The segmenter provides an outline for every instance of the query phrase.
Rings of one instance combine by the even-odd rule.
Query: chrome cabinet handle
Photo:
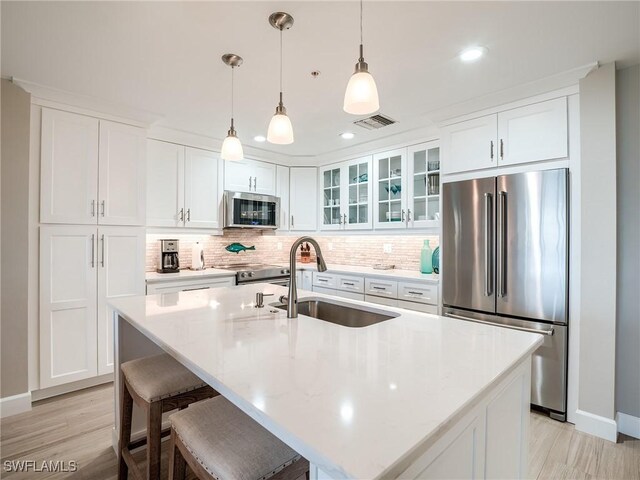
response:
[[[294,217],[295,216],[291,215],[291,228],[294,228]]]
[[[484,233],[485,249],[485,296],[489,297],[493,294],[492,283],[492,255],[493,251],[492,246],[492,239],[491,232],[493,231],[492,224],[492,193],[484,193],[485,209],[485,229]]]
[[[407,209],[407,225],[411,220],[411,210],[409,209]]]
[[[101,203],[101,216],[104,217],[105,215],[105,201],[104,199]]]
[[[347,223],[347,215],[345,214],[343,214],[343,223],[346,227]]]
[[[350,282],[343,282],[343,285],[351,286],[355,286],[355,284]]]
[[[254,187],[254,191],[257,191],[257,177],[254,177],[253,182]]]
[[[494,143],[491,139],[490,144],[490,159],[493,160],[494,158]]]
[[[91,237],[91,268],[94,268],[95,266],[95,234],[92,234]]]
[[[505,216],[506,206],[506,192],[500,191],[498,194],[498,220],[497,245],[498,257],[497,261],[498,277],[498,294],[502,297],[506,296],[506,238],[506,220]]]
[[[190,222],[191,221],[190,214],[190,209],[191,208],[187,209],[187,212],[186,221]]]
[[[102,235],[101,236],[101,265],[104,269],[105,263],[105,238],[104,234]]]
[[[252,186],[252,176],[249,176],[249,189],[251,192]]]
[[[422,296],[423,294],[423,292],[410,291],[406,292],[413,295],[417,295]]]
[[[500,158],[503,159],[504,157],[504,144],[503,139],[500,139]]]
[[[405,220],[405,211],[406,210],[402,209],[401,214],[402,215],[401,218],[402,222],[406,221]]]
[[[179,212],[179,217],[180,221],[184,221],[184,208],[181,208]]]
[[[543,330],[512,325],[503,324],[486,321],[467,317],[453,314],[449,313],[445,313],[444,316],[456,319],[468,321],[483,324],[501,327],[522,331],[530,333],[536,333],[550,336],[554,335],[554,328],[550,327],[549,329]]]
[[[96,200],[92,200],[91,203],[91,217],[95,217],[95,214]]]
[[[386,288],[385,287],[373,286],[372,287],[373,289],[378,290],[386,290]]]

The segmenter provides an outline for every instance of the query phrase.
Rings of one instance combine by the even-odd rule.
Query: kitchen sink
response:
[[[367,310],[350,305],[325,300],[313,299],[303,299],[298,301],[298,313],[307,316],[326,321],[343,326],[357,328],[364,327],[379,323],[399,316],[399,314],[390,312],[383,312],[372,310]],[[287,311],[287,304],[279,304],[274,307]]]

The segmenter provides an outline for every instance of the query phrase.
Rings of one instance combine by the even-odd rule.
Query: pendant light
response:
[[[363,7],[362,0],[360,0],[360,35],[359,58],[356,64],[354,73],[349,80],[345,94],[343,108],[345,112],[356,115],[362,115],[374,113],[379,109],[379,99],[376,84],[374,79],[368,70],[368,64],[364,61],[363,50]]]
[[[290,144],[294,141],[292,125],[290,120],[286,113],[286,109],[283,104],[282,81],[283,62],[282,33],[284,29],[289,29],[293,24],[293,17],[287,13],[281,12],[277,12],[270,15],[269,20],[270,25],[280,31],[280,91],[279,102],[274,115],[271,119],[268,129],[267,138],[268,142],[275,144]]]
[[[236,134],[234,126],[234,68],[239,66],[243,63],[243,59],[239,56],[234,54],[226,54],[222,56],[222,61],[227,65],[231,67],[231,122],[229,131],[227,136],[223,142],[221,152],[221,158],[224,160],[237,161],[243,159],[243,149],[240,141]]]

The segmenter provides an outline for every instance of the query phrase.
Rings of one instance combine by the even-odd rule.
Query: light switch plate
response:
[[[384,243],[383,246],[383,253],[392,253],[392,244],[386,243]]]

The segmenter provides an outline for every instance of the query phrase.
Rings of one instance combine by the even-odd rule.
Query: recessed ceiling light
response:
[[[486,48],[482,47],[474,46],[475,47],[470,47],[461,52],[459,56],[463,62],[472,62],[477,60],[483,56],[486,52]]]
[[[263,135],[258,135],[254,137],[254,141],[259,142],[264,142],[266,141],[266,137],[262,136]]]
[[[340,137],[346,140],[353,139],[355,135],[354,134],[354,133],[349,132],[345,132],[340,134]]]

